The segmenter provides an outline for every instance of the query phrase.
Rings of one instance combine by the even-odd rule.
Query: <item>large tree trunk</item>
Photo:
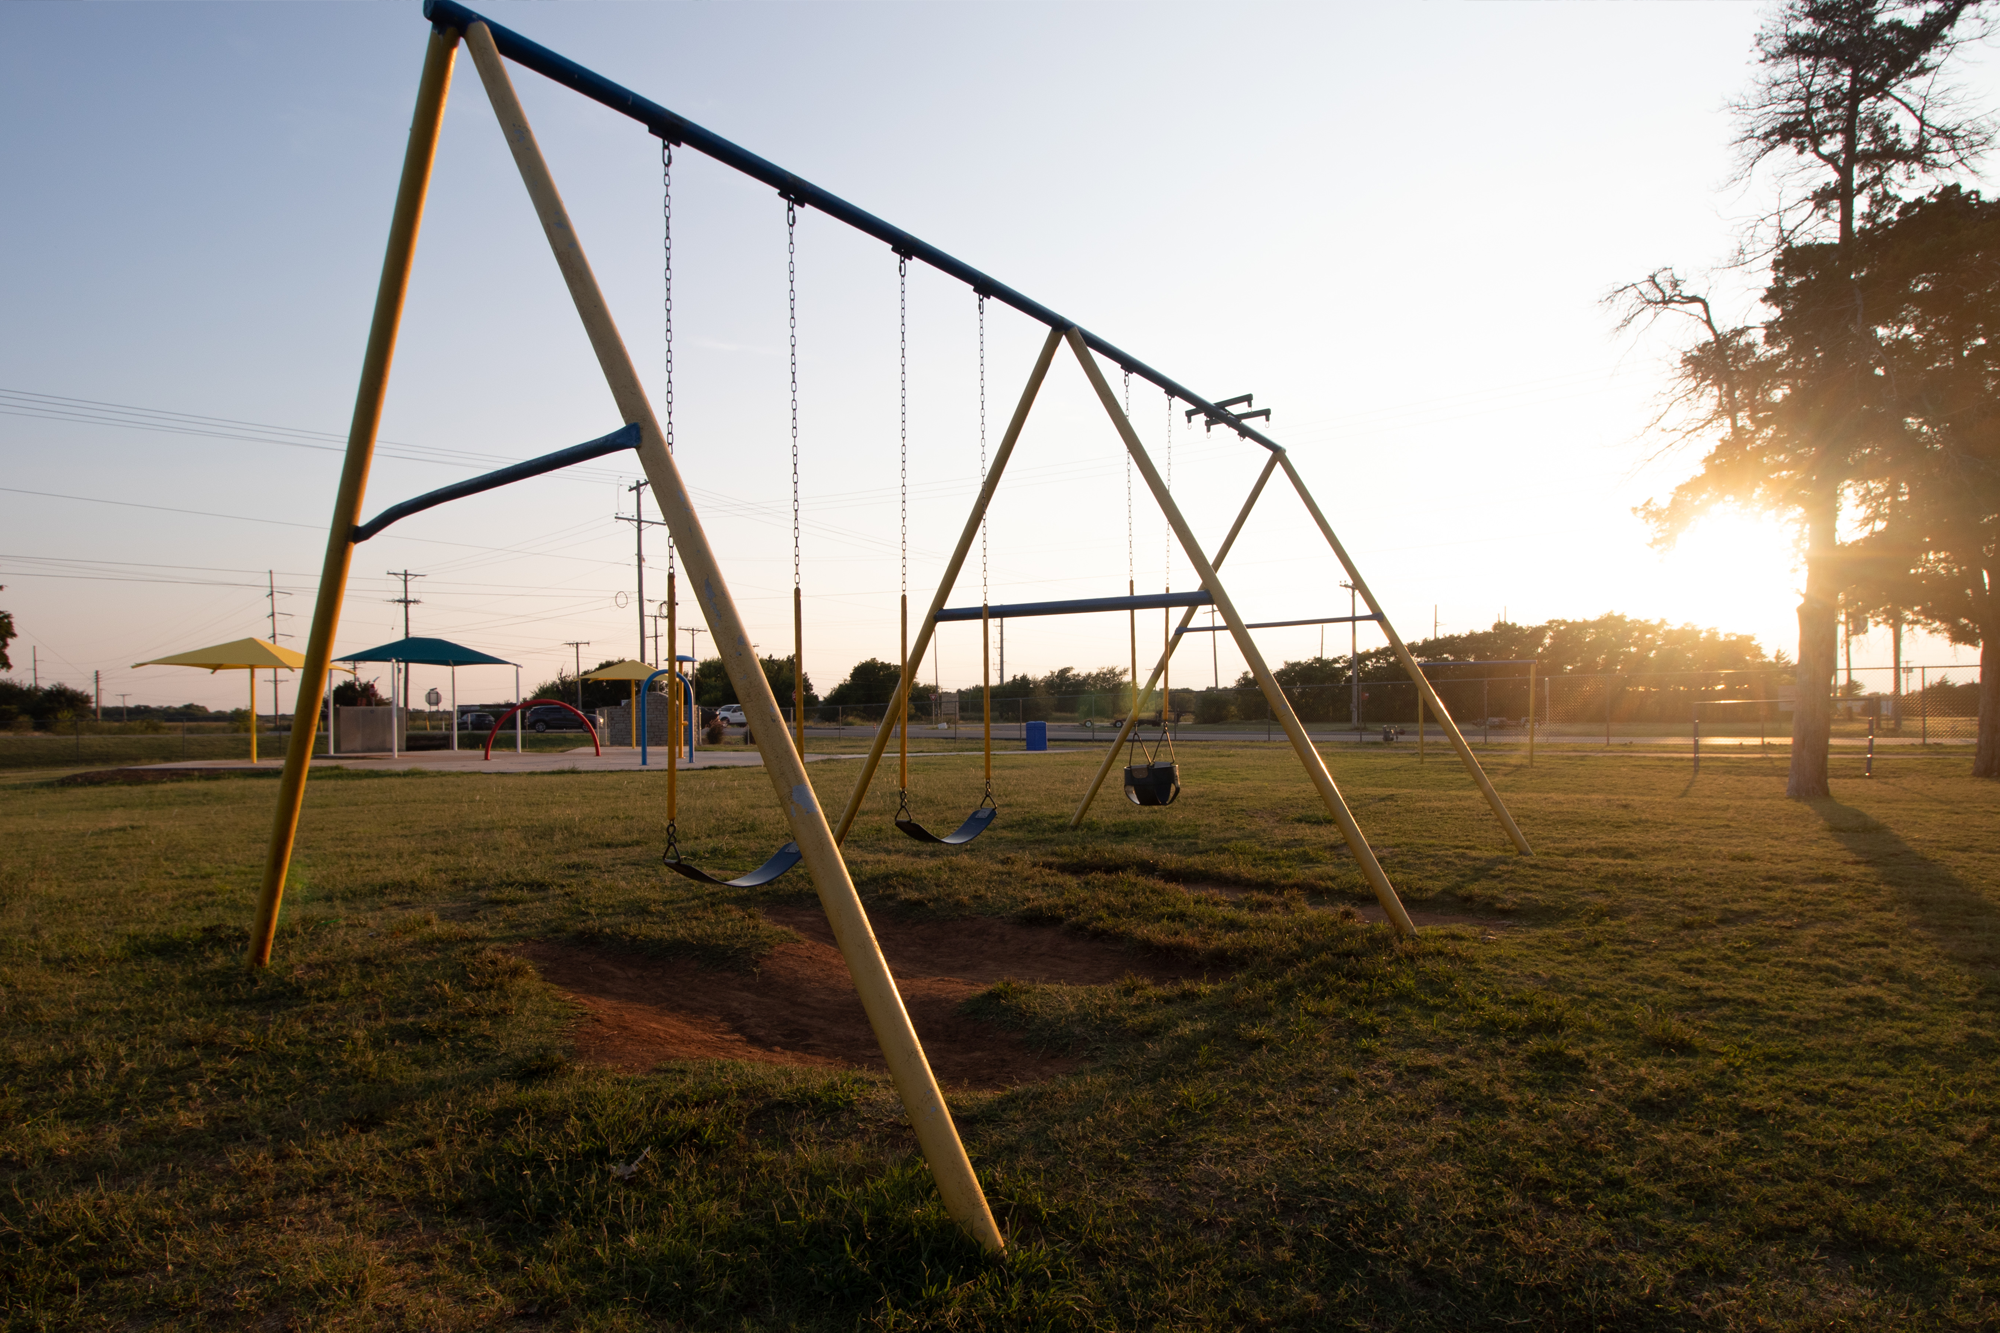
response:
[[[2000,594],[1992,590],[1993,573],[1988,571],[1989,590],[1983,599],[1981,623],[1981,673],[1976,747],[1973,771],[1974,776],[2000,780],[2000,614]]]
[[[1809,521],[1806,589],[1797,612],[1800,630],[1794,718],[1787,796],[1804,799],[1829,796],[1829,750],[1834,680],[1838,659],[1839,621],[1834,518],[1831,505]]]

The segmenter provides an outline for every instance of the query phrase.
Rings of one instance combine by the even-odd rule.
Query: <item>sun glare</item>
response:
[[[1658,573],[1665,577],[1664,597],[1670,618],[1733,632],[1755,633],[1765,649],[1790,648],[1800,579],[1800,563],[1791,527],[1774,517],[1727,511],[1701,520],[1660,556]]]

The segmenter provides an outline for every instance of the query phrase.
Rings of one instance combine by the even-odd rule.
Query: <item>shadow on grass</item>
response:
[[[1942,953],[1969,968],[1989,996],[2000,995],[2000,905],[1944,865],[1923,855],[1879,820],[1830,798],[1811,803],[1837,841],[1873,871],[1880,882],[1894,891],[1900,905]]]

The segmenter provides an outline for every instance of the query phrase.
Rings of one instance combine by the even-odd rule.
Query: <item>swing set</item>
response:
[[[1406,937],[1414,932],[1409,917],[1217,573],[1270,478],[1281,468],[1351,582],[1378,624],[1513,843],[1525,855],[1530,847],[1281,447],[1249,423],[1269,416],[1244,398],[1212,403],[1052,310],[917,238],[452,0],[426,0],[422,12],[431,25],[299,685],[302,698],[323,694],[355,545],[390,522],[455,498],[633,447],[671,535],[668,616],[672,636],[677,559],[684,564],[723,669],[740,702],[793,839],[754,872],[724,880],[689,864],[678,852],[676,765],[668,761],[669,869],[701,883],[753,888],[802,863],[810,876],[948,1213],[989,1252],[1005,1246],[875,937],[841,851],[894,731],[903,735],[897,826],[914,840],[962,847],[994,821],[990,671],[985,673],[985,791],[979,804],[952,834],[931,834],[908,807],[907,710],[913,679],[940,623],[979,618],[984,641],[995,618],[1125,610],[1130,618],[1135,682],[1139,610],[1183,610],[1143,691],[1138,691],[1069,826],[1078,827],[1159,685],[1161,739],[1142,763],[1126,764],[1125,787],[1135,805],[1164,806],[1179,793],[1166,684],[1171,656],[1201,606],[1217,611],[1392,923]],[[982,486],[912,643],[909,631],[907,533],[902,560],[902,661],[898,687],[836,828],[819,804],[803,763],[803,623],[798,526],[795,228],[799,209],[811,209],[885,243],[898,257],[905,292],[909,265],[918,261],[969,286],[979,299]],[[364,526],[361,510],[456,55],[466,45],[623,423],[608,436],[405,502]],[[788,728],[675,461],[672,411],[671,160],[676,147],[692,149],[775,190],[785,202],[792,276],[795,725]],[[1199,591],[1139,594],[1129,567],[1127,596],[1001,606],[987,604],[985,516],[1052,362],[1066,346],[1089,381],[1127,453],[1129,549],[1132,472],[1142,479],[1199,579]],[[667,388],[662,421],[642,386],[513,85],[508,61],[632,119],[661,140],[667,253]],[[1132,423],[1128,389],[1134,376],[1162,390],[1171,419],[1178,407],[1267,450],[1269,457],[1227,536],[1211,558],[1199,544]],[[250,947],[252,966],[267,966],[271,954],[315,740],[317,715],[302,711],[291,734]],[[990,467],[986,467],[984,317],[988,300],[997,300],[1049,330]],[[977,534],[981,539],[982,595],[978,608],[945,606]],[[684,681],[669,670],[670,736],[679,725]],[[1097,358],[1112,360],[1127,376],[1123,410]],[[902,370],[907,388],[907,321]]]

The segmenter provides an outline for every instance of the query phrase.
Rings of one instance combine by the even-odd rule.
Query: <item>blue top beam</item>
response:
[[[617,431],[594,440],[440,488],[394,505],[366,523],[353,527],[350,539],[355,545],[366,541],[396,521],[435,506],[630,448],[635,450],[642,440],[639,425],[629,424]]]
[[[425,0],[422,13],[437,27],[464,31],[476,22],[486,24],[501,55],[637,122],[670,144],[683,144],[771,187],[790,202],[815,209],[887,244],[897,254],[921,261],[1049,327],[1064,330],[1077,327],[1087,345],[1128,372],[1201,410],[1207,417],[1276,453],[1282,447],[1226,411],[1048,308],[931,245],[618,84],[498,24],[455,0]]]
[[[980,620],[983,612],[992,620],[1026,617],[1207,606],[1213,604],[1213,595],[1203,590],[1191,592],[1152,594],[997,605],[948,608],[941,610],[935,618],[937,622]]]

